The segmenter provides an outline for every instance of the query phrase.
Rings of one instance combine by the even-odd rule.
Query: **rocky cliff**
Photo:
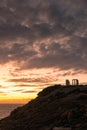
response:
[[[25,105],[16,109],[15,110],[11,112],[10,116],[0,121],[0,130],[51,130],[55,127],[60,127],[69,128],[73,130],[87,130],[87,86],[67,86],[55,85],[44,89],[43,91],[39,92],[37,98],[36,98]]]

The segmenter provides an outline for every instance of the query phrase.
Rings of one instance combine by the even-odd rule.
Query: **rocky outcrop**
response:
[[[40,92],[38,94],[37,98],[36,98],[28,103],[22,107],[20,107],[11,112],[10,116],[0,121],[0,130],[53,130],[56,126],[57,128],[62,127],[68,129],[66,128],[70,128],[72,130],[87,130],[87,86],[64,86],[56,85],[47,88]]]

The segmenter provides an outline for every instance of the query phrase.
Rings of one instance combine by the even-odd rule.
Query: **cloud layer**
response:
[[[46,68],[55,67],[60,69],[61,70],[67,70],[71,69],[80,70],[87,70],[87,7],[86,9],[87,1],[85,0],[60,0],[62,1],[54,0],[21,0],[2,0],[0,3],[0,64],[5,64],[11,62],[16,62],[16,63],[20,68],[21,69],[42,68]]]
[[[13,100],[14,99],[21,100],[25,102],[25,100],[29,100],[37,95],[38,91],[41,91],[45,87],[53,84],[64,83],[65,79],[69,79],[70,81],[74,78],[78,78],[80,81],[80,83],[86,82],[87,72],[87,0],[1,0],[0,3],[0,98],[3,102],[4,99],[9,100],[9,99]]]

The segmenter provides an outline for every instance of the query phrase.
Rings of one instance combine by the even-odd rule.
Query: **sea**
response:
[[[10,115],[11,111],[12,111],[18,107],[23,106],[23,104],[0,104],[0,120]]]

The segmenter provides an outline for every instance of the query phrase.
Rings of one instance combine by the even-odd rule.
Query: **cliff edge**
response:
[[[43,90],[44,91],[39,92],[37,98],[36,98],[25,105],[16,109],[15,110],[11,112],[10,116],[0,120],[0,130],[53,130],[54,127],[60,127],[69,128],[73,130],[87,130],[87,86],[69,86],[53,85],[55,86],[48,87]]]

